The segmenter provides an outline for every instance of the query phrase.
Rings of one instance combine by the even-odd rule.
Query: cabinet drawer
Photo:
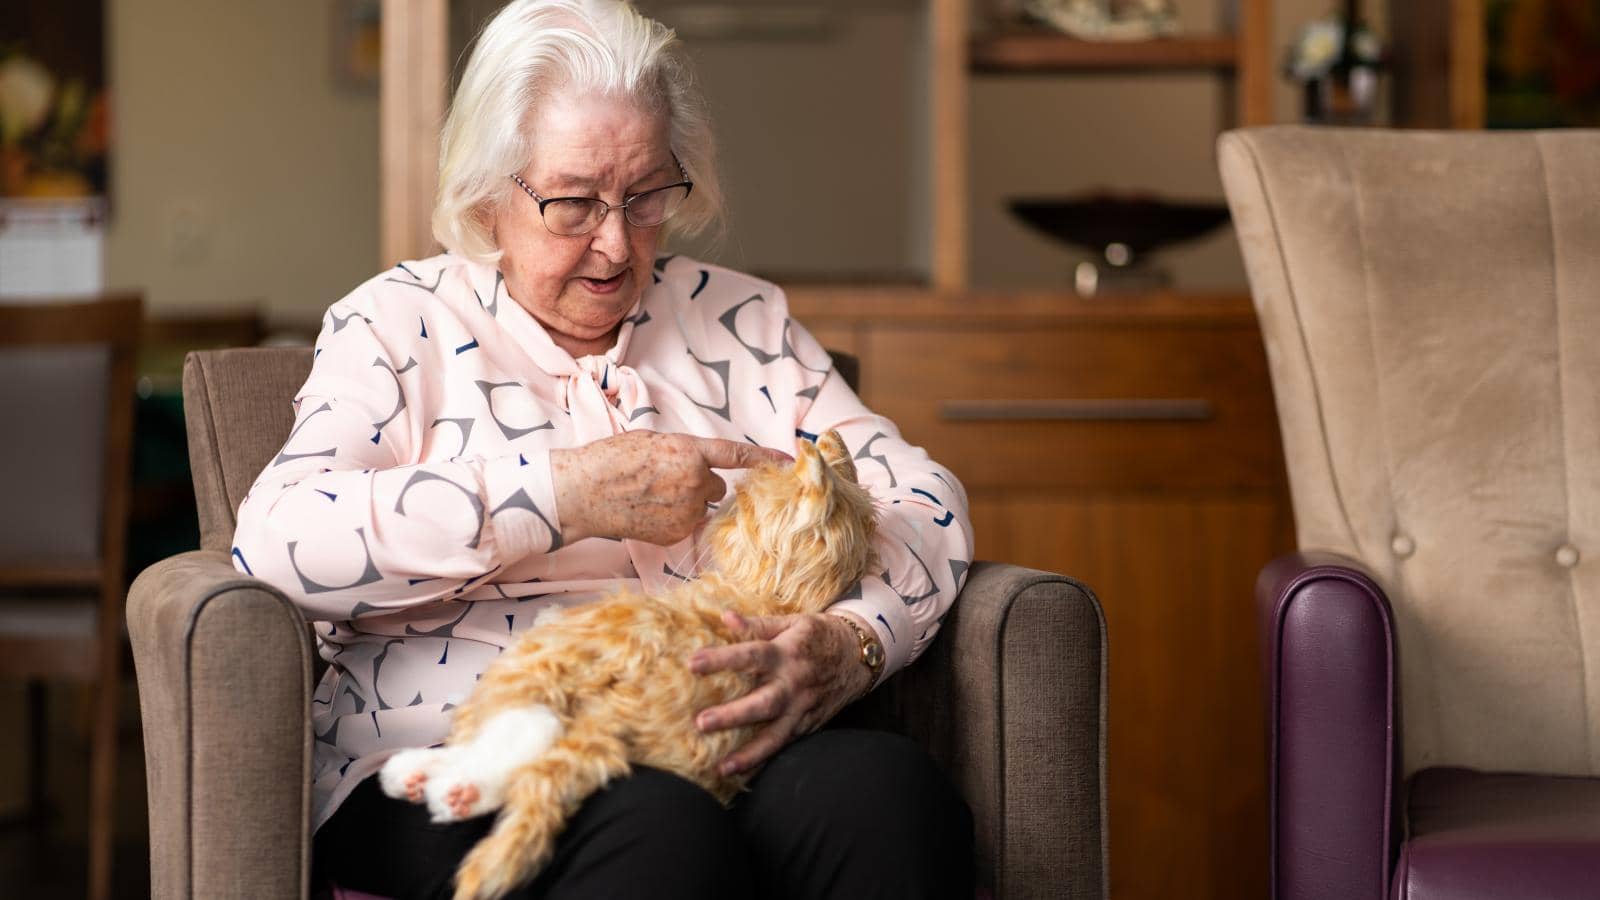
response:
[[[894,420],[909,441],[923,446],[973,488],[1265,487],[1282,482],[1279,443],[1263,349],[1254,326],[1080,325],[1034,329],[1012,326],[965,330],[929,325],[875,325],[866,332],[862,353],[864,399],[872,409]]]

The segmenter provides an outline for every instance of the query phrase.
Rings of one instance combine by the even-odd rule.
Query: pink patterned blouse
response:
[[[353,787],[398,749],[440,743],[448,732],[448,711],[462,700],[488,662],[551,606],[579,604],[628,583],[653,588],[695,574],[693,541],[671,546],[596,538],[564,543],[550,475],[549,453],[637,428],[740,440],[792,452],[795,439],[838,428],[883,512],[878,548],[884,568],[837,602],[873,623],[888,653],[888,672],[908,664],[929,644],[963,582],[973,549],[965,492],[953,476],[862,404],[809,333],[789,318],[784,293],[770,283],[680,256],[657,261],[654,277],[606,355],[574,359],[509,295],[497,270],[447,254],[408,262],[368,281],[327,311],[312,373],[295,400],[297,420],[285,445],[256,481],[240,507],[233,556],[237,568],[282,588],[316,624],[321,654],[331,666],[313,696],[315,824],[324,822]],[[719,472],[735,485],[741,472]]]

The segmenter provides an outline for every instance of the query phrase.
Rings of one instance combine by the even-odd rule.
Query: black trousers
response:
[[[513,897],[564,900],[575,898],[844,898],[850,900],[881,898],[972,898],[974,893],[972,818],[966,804],[924,751],[906,738],[878,731],[831,729],[802,738],[778,753],[727,811],[698,786],[669,773],[643,767],[592,796],[569,821],[545,870]],[[456,865],[493,824],[492,816],[443,825],[430,823],[426,808],[384,796],[375,776],[364,780],[316,834],[313,860],[319,877],[347,888],[398,898],[450,898]]]

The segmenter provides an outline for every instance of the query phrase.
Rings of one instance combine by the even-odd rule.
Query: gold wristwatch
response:
[[[872,630],[864,628],[848,616],[838,615],[855,633],[860,643],[860,661],[869,671],[871,678],[867,687],[863,692],[862,696],[871,691],[878,681],[884,666],[886,655],[882,643]]]

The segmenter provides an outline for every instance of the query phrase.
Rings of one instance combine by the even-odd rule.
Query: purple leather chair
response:
[[[1281,898],[1600,898],[1600,168],[1600,132],[1437,133],[1283,127],[1230,132],[1219,140],[1220,164],[1265,338],[1282,430],[1301,552],[1272,562],[1260,575],[1256,595],[1269,725],[1273,896]]]

